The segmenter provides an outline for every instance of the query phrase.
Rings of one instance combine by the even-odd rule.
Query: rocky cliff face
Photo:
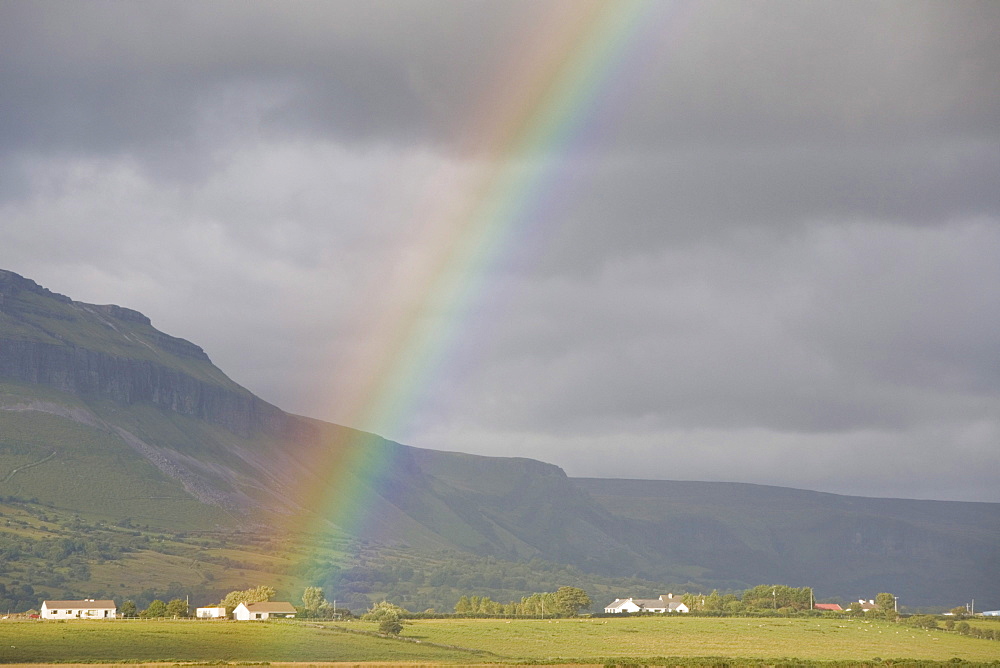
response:
[[[156,330],[144,314],[116,305],[88,305],[50,291],[13,272],[0,270],[0,379],[43,385],[74,394],[111,400],[126,405],[149,402],[161,408],[218,424],[243,437],[261,433],[279,433],[289,426],[285,413],[261,400],[226,377],[199,346]]]

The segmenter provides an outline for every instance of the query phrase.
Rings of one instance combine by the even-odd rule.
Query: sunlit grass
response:
[[[321,662],[340,661],[389,661],[431,663],[476,663],[482,660],[476,654],[415,643],[319,628],[299,622],[166,621],[140,620],[90,621],[73,621],[0,622],[0,663],[126,662],[147,661],[167,662],[188,661],[270,662],[275,661]]]
[[[430,642],[481,649],[512,659],[533,660],[602,660],[607,658],[698,657],[789,658],[813,660],[870,660],[875,657],[923,659],[945,661],[954,657],[977,661],[1000,660],[1000,642],[965,637],[942,631],[928,631],[886,622],[843,619],[707,618],[676,615],[650,618],[605,618],[566,620],[415,620],[404,629],[405,636]]]

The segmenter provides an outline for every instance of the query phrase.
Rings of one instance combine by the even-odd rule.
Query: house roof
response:
[[[622,604],[630,602],[644,609],[648,609],[653,608],[658,609],[666,607],[665,602],[659,599],[646,599],[630,598],[621,601]]]
[[[662,595],[657,599],[641,599],[635,598],[621,599],[617,599],[607,606],[606,609],[618,608],[630,603],[647,610],[652,609],[663,609],[674,610],[683,604],[682,597],[670,595]]]
[[[297,611],[291,603],[287,602],[259,602],[245,605],[250,612],[261,613],[276,613],[280,614],[284,613],[295,614]]]
[[[821,610],[838,611],[842,611],[840,604],[836,604],[814,603],[814,609]]]
[[[112,600],[46,600],[42,602],[46,608],[51,609],[67,608],[70,609],[117,609],[116,603]]]
[[[665,607],[665,602],[660,599],[633,599],[633,602],[645,608],[658,608]]]

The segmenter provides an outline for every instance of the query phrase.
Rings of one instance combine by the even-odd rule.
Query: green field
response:
[[[23,663],[180,662],[269,662],[276,661],[299,662],[380,661],[426,663],[480,663],[490,658],[474,653],[317,627],[297,622],[252,623],[225,621],[162,621],[140,620],[90,621],[68,621],[0,622],[0,663]]]
[[[633,618],[594,618],[547,620],[416,620],[404,627],[404,636],[429,642],[481,649],[514,661],[602,662],[607,659],[648,660],[658,657],[730,657],[771,659],[792,658],[810,660],[864,660],[899,658],[946,661],[956,657],[971,661],[1000,661],[1000,642],[964,637],[954,633],[920,630],[894,623],[841,619],[720,618],[670,616]]]
[[[356,622],[318,624],[302,621],[247,623],[224,621],[68,621],[0,622],[0,663],[223,662],[379,662],[419,664],[550,663],[671,665],[670,656],[687,665],[709,665],[742,659],[756,665],[834,662],[845,665],[904,660],[949,662],[955,659],[976,663],[1000,662],[1000,643],[939,631],[924,631],[885,622],[839,619],[709,618],[679,617],[535,620],[414,620],[406,625],[400,640],[369,635],[376,625]]]

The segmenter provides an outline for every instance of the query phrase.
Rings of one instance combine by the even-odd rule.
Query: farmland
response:
[[[769,663],[837,662],[846,665],[904,659],[921,662],[947,662],[956,658],[975,663],[1000,662],[1000,643],[943,632],[919,630],[885,622],[846,619],[714,618],[713,617],[591,618],[548,620],[417,619],[406,624],[401,639],[379,637],[370,633],[376,625],[358,622],[316,623],[301,621],[258,623],[178,621],[0,622],[0,663],[131,662],[145,661],[232,662],[377,662],[432,664],[534,663],[665,665],[672,662],[690,665],[712,664],[722,660],[748,664]]]
[[[944,661],[955,657],[978,661],[1000,660],[1000,643],[964,637],[940,631],[919,630],[887,622],[842,619],[720,618],[670,616],[631,618],[592,618],[549,620],[419,620],[406,627],[404,635],[428,642],[473,647],[503,656],[509,660],[532,661],[603,661],[609,658],[627,660],[649,660],[655,657],[731,657],[776,659],[791,658],[814,660],[870,660],[874,657],[891,658],[899,657]]]
[[[389,661],[431,663],[474,663],[484,661],[476,653],[446,649],[315,627],[298,622],[245,623],[221,621],[119,621],[20,622],[0,623],[0,663],[129,662],[141,661],[172,662],[230,661],[235,662],[306,661],[314,662],[359,661]]]

